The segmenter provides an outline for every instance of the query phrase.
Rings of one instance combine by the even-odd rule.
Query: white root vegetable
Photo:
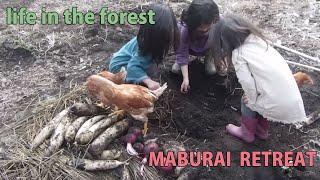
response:
[[[34,139],[31,145],[31,149],[33,150],[40,146],[43,142],[51,136],[53,132],[57,125],[58,124],[59,124],[61,120],[67,116],[69,112],[69,108],[67,108],[59,113],[44,127]]]
[[[48,148],[45,153],[45,157],[47,157],[58,151],[62,144],[63,144],[64,140],[65,134],[67,127],[68,124],[71,124],[71,119],[69,117],[65,117],[65,118],[61,120],[61,121],[58,125],[50,139],[50,144]]]
[[[72,143],[74,140],[76,136],[76,134],[81,126],[88,120],[88,117],[80,117],[78,118],[68,127],[66,132],[65,139],[67,142]]]
[[[167,141],[163,146],[163,148],[165,152],[165,153],[172,152],[174,153],[175,158],[177,158],[179,150],[180,151],[186,151],[186,150],[183,144],[179,142],[175,141]]]
[[[78,168],[84,169],[88,171],[89,171],[108,170],[117,168],[120,166],[129,164],[127,162],[123,162],[115,160],[94,160],[82,159],[76,162]]]
[[[119,151],[115,149],[110,149],[112,150],[104,150],[101,155],[100,158],[100,159],[105,160],[113,160],[118,159],[121,155],[121,151]]]
[[[65,136],[68,129],[68,127],[70,127],[72,123],[72,120],[74,119],[69,119],[66,124],[65,127],[65,133],[64,131],[63,138],[65,142],[66,138],[65,137],[67,136]]]
[[[99,121],[106,117],[107,116],[101,115],[97,116],[96,116],[88,120],[81,126],[76,135],[75,139],[76,143],[77,143],[81,144],[80,139],[81,135],[86,131],[92,126]]]
[[[169,141],[164,144],[163,148],[165,152],[165,153],[172,152],[174,153],[175,157],[176,158],[177,158],[179,150],[180,152],[182,151],[186,151],[186,150],[183,144],[176,141]],[[177,166],[174,171],[174,174],[176,177],[179,176],[185,167],[181,167]]]
[[[128,120],[125,119],[116,123],[112,126],[108,128],[91,143],[89,147],[89,152],[90,152],[94,155],[98,155],[102,153],[113,140],[118,137],[122,134],[127,130],[128,130],[129,126]]]
[[[95,138],[100,134],[107,128],[119,120],[123,118],[123,114],[113,113],[114,114],[110,114],[107,118],[103,119],[96,123],[92,126],[86,131],[79,135],[77,142],[80,144],[87,144]]]

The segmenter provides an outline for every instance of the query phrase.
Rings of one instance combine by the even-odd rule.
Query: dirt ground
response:
[[[135,35],[137,27],[131,26],[68,26],[64,25],[52,26],[8,26],[3,24],[4,20],[3,14],[0,18],[0,91],[0,114],[1,122],[0,127],[4,128],[12,120],[26,114],[21,113],[29,104],[39,101],[53,99],[61,93],[67,92],[76,84],[82,84],[88,76],[107,68],[108,60],[118,49]],[[202,62],[196,61],[191,65],[191,92],[185,95],[179,92],[181,76],[169,73],[173,58],[171,54],[163,69],[161,81],[169,84],[169,98],[167,118],[159,120],[156,112],[150,119],[151,131],[157,135],[164,134],[167,139],[178,139],[190,150],[231,151],[233,156],[232,168],[221,167],[213,168],[199,168],[195,173],[196,179],[301,179],[320,179],[320,172],[318,167],[310,168],[297,168],[286,174],[280,167],[260,168],[243,168],[238,165],[239,151],[298,151],[315,150],[320,151],[320,147],[310,142],[320,140],[320,123],[317,122],[299,131],[290,126],[277,123],[271,123],[271,137],[266,141],[257,141],[252,144],[246,144],[226,134],[225,126],[230,123],[236,123],[239,116],[230,106],[240,109],[240,103],[241,91],[233,75],[229,76],[232,86],[227,88],[223,85],[225,79],[218,76],[209,77],[204,75]],[[228,13],[235,13],[246,17],[263,29],[271,39],[281,41],[283,45],[316,57],[320,57],[320,2],[316,0],[306,0],[302,1],[292,0],[286,1],[282,0],[272,1],[258,0],[232,1],[217,0],[223,14]],[[77,2],[73,1],[68,2],[62,1],[51,3],[39,0],[31,2],[25,1],[21,2],[5,1],[0,5],[1,10],[8,6],[27,6],[32,9],[37,9],[44,5],[53,9],[61,10],[67,6],[77,5],[89,9],[98,8],[101,4],[90,1]],[[293,72],[301,70],[309,73],[315,81],[315,86],[301,88],[307,114],[320,108],[320,74],[296,67],[291,65]],[[123,9],[133,10],[138,8],[136,1],[119,2],[111,1],[109,7],[116,10]],[[292,54],[279,50],[286,59],[319,67],[320,65]],[[188,4],[188,0],[172,0],[170,4],[178,16]],[[1,137],[2,141],[6,137]],[[319,159],[316,164],[320,164]]]

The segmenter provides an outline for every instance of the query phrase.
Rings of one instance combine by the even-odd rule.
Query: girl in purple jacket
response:
[[[181,20],[178,26],[180,30],[180,41],[178,49],[176,51],[176,61],[172,68],[172,72],[177,73],[182,72],[183,77],[183,81],[181,85],[181,92],[186,93],[190,89],[189,80],[188,66],[191,61],[188,55],[199,56],[205,56],[205,70],[208,75],[216,74],[216,70],[211,49],[213,40],[213,33],[209,33],[213,28],[214,24],[219,20],[219,9],[216,3],[212,0],[193,0],[191,4],[187,9],[182,12]]]

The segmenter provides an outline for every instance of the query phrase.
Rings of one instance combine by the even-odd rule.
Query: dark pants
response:
[[[254,111],[253,111],[248,107],[246,105],[243,101],[242,97],[241,99],[241,112],[242,116],[248,117],[251,118],[262,119],[263,117],[258,113]]]
[[[203,57],[204,55],[204,59],[205,71],[208,75],[213,75],[217,73],[214,61],[213,54],[212,50],[208,50],[204,52],[199,53],[195,52],[190,49],[189,52],[190,55],[194,56]]]

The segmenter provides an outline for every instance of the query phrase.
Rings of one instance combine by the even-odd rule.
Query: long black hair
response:
[[[184,10],[183,11],[181,17],[181,22],[186,24],[188,28],[189,34],[192,38],[197,28],[204,24],[208,25],[209,24],[216,23],[219,19],[219,9],[216,3],[212,0],[193,0],[188,9]]]
[[[268,45],[266,38],[259,29],[252,24],[242,18],[235,16],[230,15],[223,18],[215,25],[213,38],[214,36],[213,48],[214,60],[217,71],[221,71],[221,67],[229,67],[232,63],[232,53],[234,49],[236,49],[242,45],[250,34],[254,34],[255,36],[259,37],[264,40]]]
[[[173,12],[171,8],[166,5],[162,4],[153,4],[147,9],[155,12],[155,24],[149,24],[149,21],[147,24],[141,25],[138,33],[137,38],[141,55],[145,56],[146,55],[151,55],[154,62],[158,64],[162,62],[164,58],[167,54],[171,47],[177,48],[179,41],[179,31],[177,26],[177,22]]]

